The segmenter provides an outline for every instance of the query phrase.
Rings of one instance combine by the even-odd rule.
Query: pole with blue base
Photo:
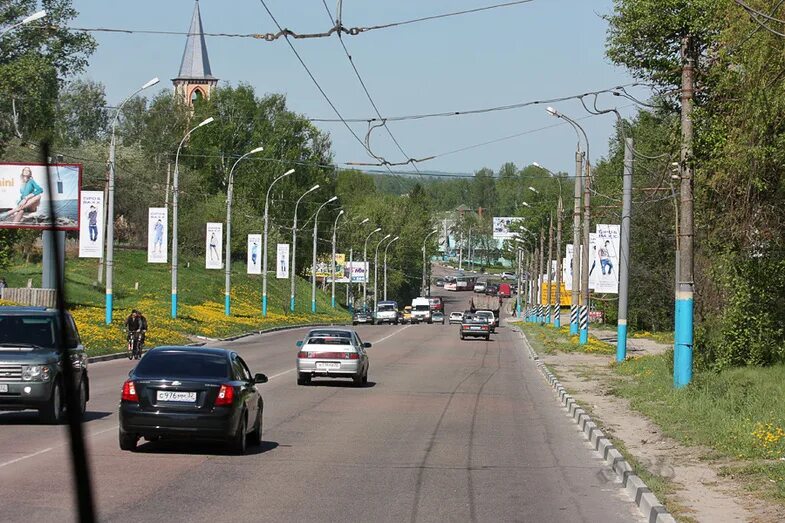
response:
[[[588,335],[589,313],[589,307],[586,305],[582,305],[580,308],[579,323],[580,330],[579,331],[579,345],[586,345],[588,342]]]
[[[619,290],[616,361],[621,362],[626,359],[629,281],[630,249],[632,195],[633,157],[633,141],[629,137],[625,139],[623,181],[623,192],[621,224],[619,271]]]

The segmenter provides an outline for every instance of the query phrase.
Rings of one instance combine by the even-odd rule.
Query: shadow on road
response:
[[[233,455],[231,449],[219,443],[178,441],[174,440],[158,440],[160,441],[146,442],[138,446],[135,453],[142,454],[169,454],[192,455]],[[279,443],[272,441],[262,441],[261,445],[257,446],[249,445],[245,456],[262,454],[273,450],[279,447]]]
[[[47,425],[39,419],[38,411],[32,410],[26,410],[24,411],[13,411],[0,413],[0,426],[5,425]],[[91,411],[86,411],[82,422],[87,423],[105,418],[111,415],[111,412]]]
[[[376,382],[370,381],[358,387],[354,385],[352,381],[341,381],[321,380],[315,381],[317,380],[313,379],[308,386],[332,387],[337,388],[372,388],[376,386]]]

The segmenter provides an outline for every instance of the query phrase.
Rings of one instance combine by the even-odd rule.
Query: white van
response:
[[[430,300],[424,297],[419,297],[412,300],[412,323],[426,322],[430,324],[432,323]]]

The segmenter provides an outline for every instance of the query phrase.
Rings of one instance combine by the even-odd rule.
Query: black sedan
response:
[[[261,445],[263,401],[255,385],[268,382],[264,374],[252,375],[247,365],[237,353],[226,349],[195,347],[165,346],[152,349],[146,353],[129,375],[129,379],[123,385],[119,413],[119,445],[122,450],[135,450],[140,436],[149,441],[163,439],[176,439],[218,441],[228,444],[234,453],[245,454],[248,443]]]

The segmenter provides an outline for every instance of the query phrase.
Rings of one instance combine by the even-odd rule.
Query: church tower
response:
[[[199,7],[199,1],[196,0],[195,6],[178,76],[172,80],[175,90],[175,95],[187,105],[191,107],[198,98],[209,98],[218,81],[216,77],[212,76]]]

